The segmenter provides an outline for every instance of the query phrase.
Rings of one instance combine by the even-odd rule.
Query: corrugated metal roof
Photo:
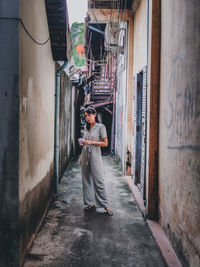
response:
[[[66,0],[45,0],[46,6],[47,16],[50,35],[51,45],[52,50],[53,58],[56,61],[60,60],[63,61],[70,60],[72,47],[71,42],[68,19],[67,5]]]
[[[133,0],[89,0],[89,6],[90,8],[111,9],[127,9],[131,9],[131,7]]]

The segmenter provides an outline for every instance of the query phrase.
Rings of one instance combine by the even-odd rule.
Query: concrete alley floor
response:
[[[82,186],[80,164],[75,161],[72,162],[62,179],[57,196],[51,203],[50,208],[40,229],[34,241],[32,248],[25,261],[24,267],[39,267],[43,266],[54,267],[144,267],[162,267],[166,265],[147,225],[143,219],[136,202],[129,190],[128,186],[124,177],[113,157],[109,156],[104,156],[105,172],[105,180],[111,208],[114,213],[113,217],[107,216],[101,209],[96,212],[83,213]]]

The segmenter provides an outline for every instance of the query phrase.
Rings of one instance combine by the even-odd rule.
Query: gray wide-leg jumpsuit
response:
[[[105,189],[104,179],[103,172],[103,165],[100,146],[90,145],[84,145],[82,150],[81,161],[82,173],[83,191],[84,205],[92,205],[96,204],[97,207],[107,207],[108,205]],[[96,123],[90,131],[85,128],[85,132],[83,137],[87,140],[94,141],[102,141],[103,138],[107,137],[106,129],[104,125],[100,123]]]

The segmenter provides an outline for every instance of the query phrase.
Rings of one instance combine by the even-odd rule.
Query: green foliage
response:
[[[84,36],[84,23],[80,23],[76,22],[72,24],[71,29],[71,36],[73,49],[73,53],[72,53],[76,67],[80,67],[85,65],[85,56],[84,54],[80,56],[77,52],[76,50],[76,46],[79,44],[82,44],[84,47],[84,41],[85,43]]]

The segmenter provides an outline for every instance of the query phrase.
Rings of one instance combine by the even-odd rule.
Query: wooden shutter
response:
[[[134,76],[133,87],[133,148],[132,165],[132,172],[134,183],[136,183],[135,174],[136,169],[135,166],[136,160],[135,162],[136,154],[136,109],[137,93],[137,76]]]
[[[142,137],[141,156],[141,164],[140,179],[141,187],[142,191],[143,199],[145,199],[146,191],[146,137],[147,111],[147,72],[147,68],[146,66],[143,70],[143,74],[142,95]]]

